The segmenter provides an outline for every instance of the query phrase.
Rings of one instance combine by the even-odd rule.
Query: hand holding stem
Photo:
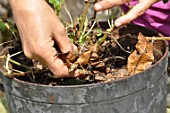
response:
[[[54,44],[56,43],[60,49],[62,53],[65,53],[69,51],[72,51],[73,48],[71,43],[65,31],[65,29],[63,25],[60,21],[51,7],[47,4],[45,0],[10,0],[10,5],[11,5],[14,16],[15,21],[20,33],[23,49],[25,54],[28,58],[37,60],[44,64],[54,73],[55,77],[75,77],[79,75],[78,72],[73,73],[75,74],[69,75],[67,66],[64,64],[62,60],[58,58],[56,49],[54,48]]]

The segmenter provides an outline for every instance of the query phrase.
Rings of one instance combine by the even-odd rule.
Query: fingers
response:
[[[115,25],[118,27],[126,24],[129,23],[134,20],[138,17],[145,13],[145,11],[154,3],[152,2],[148,3],[150,2],[141,2],[139,3],[132,8],[126,15],[122,16],[115,21]]]
[[[130,11],[125,15],[119,18],[115,21],[115,26],[117,26],[118,27],[131,22],[132,21],[143,14],[144,14],[144,12],[156,2],[159,0],[146,0],[148,1],[142,0],[144,1],[140,0],[139,1],[139,3],[132,8],[131,11]],[[130,0],[103,0],[99,2],[98,2],[94,5],[94,9],[97,11],[100,11],[105,10],[114,6],[118,6],[126,3],[132,1]]]
[[[53,33],[53,37],[52,37],[55,42],[62,52],[63,53],[65,53],[69,51],[73,51],[74,47],[75,48],[68,37],[64,27],[62,23],[60,22],[58,18],[55,18],[57,19],[53,22],[54,24]],[[76,70],[73,72],[69,73],[67,66],[64,64],[62,60],[58,58],[54,53],[53,56],[54,56],[53,58],[49,57],[47,58],[50,58],[49,61],[45,61],[48,63],[47,65],[54,74],[55,76],[53,77],[60,77],[58,78],[65,77],[76,77],[80,75],[78,70]]]
[[[71,42],[70,43],[70,39],[69,39],[65,30],[65,28],[61,22],[60,22],[58,18],[55,19],[57,20],[53,23],[55,24],[53,30],[54,30],[53,33],[53,38],[56,42],[58,46],[62,52],[63,53],[67,53],[65,52],[72,51],[73,50],[73,46]]]
[[[37,46],[38,49],[36,51],[34,55],[33,59],[35,59],[39,61],[48,67],[54,75],[54,77],[58,78],[71,77],[75,77],[79,76],[79,75],[78,71],[73,72],[70,74],[67,67],[62,60],[57,57],[57,52],[55,48],[53,47],[54,43],[53,39],[52,41],[48,41],[50,42],[45,44],[47,46],[41,45],[42,46]]]
[[[55,13],[52,9],[45,1],[39,0],[36,2],[33,0],[26,1],[22,0],[18,0],[18,2],[16,2],[17,0],[11,2],[13,5],[13,11],[15,15],[17,26],[20,32],[23,48],[25,54],[28,58],[37,60],[38,61],[45,65],[51,70],[55,77],[73,77],[78,76],[78,73],[74,72],[73,74],[69,75],[68,69],[67,67],[62,60],[57,57],[57,52],[55,48],[54,49],[54,44],[57,43],[57,44],[63,53],[67,52],[72,50],[72,45],[70,42],[69,38],[68,38],[63,25],[58,18]],[[20,5],[24,7],[17,7]]]
[[[53,59],[50,59],[46,62],[48,62],[47,66],[48,66],[54,75],[54,77],[58,78],[71,77],[78,77],[79,75],[79,74],[78,70],[75,71],[71,73],[69,73],[67,66],[64,64],[62,60],[56,57],[53,57]]]
[[[105,10],[112,7],[121,5],[126,3],[127,2],[132,1],[130,0],[103,0],[99,2],[98,2],[94,5],[94,9],[97,11],[100,11]]]

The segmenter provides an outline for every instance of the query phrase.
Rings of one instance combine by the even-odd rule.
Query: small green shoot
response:
[[[96,37],[97,35],[98,37],[102,35],[103,33],[102,29],[98,28],[94,29],[97,31]]]
[[[64,2],[64,0],[49,0],[49,4],[50,2],[54,7],[57,15],[59,15],[60,9],[61,11],[61,6]]]
[[[4,31],[8,29],[6,24],[1,20],[3,19],[0,19],[0,31]]]

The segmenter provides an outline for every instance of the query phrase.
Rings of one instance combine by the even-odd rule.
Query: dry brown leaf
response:
[[[74,52],[68,51],[70,52],[59,54],[59,58],[63,60],[65,62],[66,59],[68,59],[70,63],[71,61],[71,63],[75,62],[76,58],[77,60],[77,56]]]
[[[97,62],[91,62],[91,66],[94,67],[101,63],[100,61],[95,61]]]
[[[104,62],[100,62],[99,64],[94,67],[97,68],[104,68],[105,67],[105,63]]]
[[[82,53],[79,57],[75,63],[78,64],[83,65],[87,65],[89,62],[90,56],[91,58],[92,51],[85,51],[87,52]]]
[[[92,61],[99,59],[99,57],[97,53],[93,52],[90,59]]]
[[[139,32],[138,41],[138,42],[135,47],[136,47],[136,50],[133,51],[128,58],[128,62],[127,66],[128,72],[130,75],[142,72],[144,70],[149,67],[150,67],[154,60],[153,50],[153,46],[151,42],[147,41],[147,39],[140,33]]]
[[[100,81],[107,81],[108,78],[107,78],[106,74],[99,72],[101,71],[97,71],[93,73],[95,73],[95,80]]]

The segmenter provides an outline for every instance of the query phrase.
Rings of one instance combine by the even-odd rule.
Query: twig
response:
[[[170,37],[146,37],[147,40],[170,40]]]
[[[10,62],[21,67],[31,70],[32,68],[29,67],[25,65],[15,61],[11,59],[8,61]]]
[[[11,40],[4,42],[0,44],[0,46],[3,46],[5,44],[10,43],[14,40]]]
[[[110,28],[108,32],[109,32],[109,33],[105,33],[103,37],[98,40],[96,44],[97,45],[96,52],[97,54],[99,50],[100,50],[101,46],[108,36],[109,34],[110,33],[114,30],[114,26],[111,27],[113,28]]]
[[[86,19],[84,23],[84,28],[78,40],[79,44],[83,44],[85,38],[84,35],[86,31],[88,24],[88,20],[86,15]]]
[[[121,44],[116,40],[118,39],[115,39],[112,35],[112,37],[115,43],[116,41],[117,44],[121,49],[127,53],[131,53],[131,51],[129,51],[123,48]]]
[[[86,19],[88,12],[89,7],[91,6],[91,2],[85,1],[85,7],[81,17],[80,25],[79,29],[77,33],[80,33],[83,29],[84,23]]]
[[[109,27],[110,29],[112,26],[110,20],[110,10],[108,8],[108,21],[107,19]]]
[[[96,23],[96,22],[95,20],[91,27],[88,31],[83,37],[85,37],[91,32],[94,27]]]
[[[73,20],[71,15],[67,8],[66,4],[65,3],[64,1],[64,8],[69,17],[71,23],[71,27],[73,27]]]
[[[10,62],[21,67],[31,70],[32,68],[29,67],[25,65],[15,61],[11,59],[10,58],[9,56],[9,61],[7,62]],[[0,59],[6,59],[7,61],[7,57],[5,56],[0,56]],[[7,67],[8,67],[8,66],[7,65]]]
[[[18,76],[23,76],[31,74],[33,75],[42,74],[50,72],[50,70],[40,70],[32,71],[33,70],[25,72],[17,73],[10,73],[12,74],[6,73],[3,75],[11,77]]]
[[[97,13],[96,10],[94,10],[92,18],[91,17],[90,21],[91,19],[93,24],[96,18]],[[94,3],[94,4],[98,2],[98,0],[95,0]]]

